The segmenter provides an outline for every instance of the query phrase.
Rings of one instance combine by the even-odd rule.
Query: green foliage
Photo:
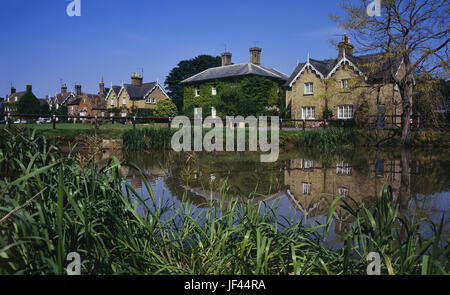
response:
[[[83,165],[72,153],[65,157],[50,150],[44,138],[23,130],[1,133],[0,168],[2,172],[0,183],[0,274],[64,274],[67,253],[75,251],[81,254],[81,274],[210,274],[256,275],[269,274],[285,275],[320,274],[365,274],[367,267],[367,252],[376,251],[381,255],[382,274],[448,274],[449,241],[442,241],[442,222],[437,227],[417,219],[408,224],[400,218],[390,187],[386,185],[381,191],[375,207],[350,206],[351,199],[335,198],[328,211],[326,223],[308,226],[301,221],[280,223],[277,218],[277,205],[271,206],[262,203],[242,202],[236,198],[229,198],[228,186],[224,184],[220,191],[223,197],[218,208],[210,207],[197,214],[189,203],[161,203],[159,197],[154,195],[148,179],[140,169],[131,164],[121,163],[114,157],[102,168],[92,159]],[[339,206],[355,218],[347,232],[343,249],[333,250],[324,243],[333,215]],[[136,169],[150,198],[144,200],[128,182],[122,173],[124,169]],[[426,238],[420,234],[426,230],[430,233]],[[6,165],[10,170],[4,176]]]
[[[68,110],[67,106],[63,105],[62,107],[61,104],[58,108],[57,110],[56,107],[52,107],[50,110],[50,114],[53,115],[53,114],[58,115],[66,115],[68,114]],[[63,123],[68,122],[68,119],[66,118],[59,118],[58,122]]]
[[[183,93],[184,95],[183,86],[180,82],[192,76],[205,70],[213,67],[217,67],[221,65],[221,58],[218,56],[214,57],[209,55],[200,55],[192,59],[180,61],[177,66],[171,70],[165,81],[165,86],[168,91],[168,94],[176,105],[180,113],[183,109]]]
[[[217,111],[219,116],[223,117],[233,115],[241,115],[245,116],[252,115],[279,115],[280,111],[284,112],[285,91],[281,89],[279,83],[265,77],[257,76],[247,76],[243,77],[205,82],[200,83],[200,96],[195,96],[195,85],[186,86],[184,92],[184,113],[189,116],[193,116],[193,109],[196,107],[207,109],[214,105]],[[212,95],[212,86],[215,85],[217,90],[217,95]]]
[[[158,101],[154,110],[154,115],[158,117],[175,117],[178,113],[178,111],[176,105],[169,99],[163,99]]]
[[[166,127],[157,127],[154,126],[143,129],[135,130],[128,130],[123,132],[122,139],[122,146],[124,150],[133,151],[149,151],[159,149],[157,150],[170,148],[171,138],[175,131]]]
[[[17,112],[21,114],[39,114],[41,109],[39,100],[36,97],[31,91],[27,91],[22,98],[18,101],[17,106]]]
[[[344,128],[328,128],[326,129],[317,129],[309,131],[301,131],[295,139],[294,144],[300,147],[312,147],[320,149],[334,148],[336,147],[350,145],[356,147],[359,133],[356,129]]]

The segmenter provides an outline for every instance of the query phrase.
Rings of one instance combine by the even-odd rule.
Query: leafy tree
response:
[[[428,73],[432,75],[443,74],[441,70],[448,71],[449,62],[448,51],[449,33],[448,14],[450,7],[449,1],[435,0],[381,0],[381,15],[376,17],[369,16],[367,9],[372,0],[360,0],[358,4],[348,1],[342,1],[341,6],[345,11],[345,17],[332,16],[342,28],[348,31],[363,52],[382,52],[382,58],[378,61],[378,65],[388,64],[388,68],[384,72],[388,73],[388,79],[398,85],[402,101],[402,143],[406,145],[412,145],[410,121],[413,109],[413,97],[415,81],[415,76],[419,73]],[[402,67],[401,71],[397,72],[400,63]],[[373,70],[380,71],[377,65]]]
[[[26,93],[24,95],[19,101],[17,105],[17,109],[18,113],[23,114],[39,114],[40,112],[40,103],[39,101],[33,93],[28,89]]]
[[[168,94],[172,99],[176,106],[179,112],[181,113],[183,108],[183,85],[180,84],[180,82],[188,78],[205,70],[213,67],[217,67],[221,65],[221,58],[218,56],[214,57],[209,55],[200,55],[192,59],[180,61],[176,67],[172,69],[168,76],[166,77],[165,84]]]
[[[45,115],[49,115],[50,113],[50,109],[48,104],[46,103],[44,103],[40,105],[40,114]]]
[[[173,117],[177,116],[178,112],[176,105],[169,99],[166,98],[158,101],[154,110],[154,115],[158,117]]]

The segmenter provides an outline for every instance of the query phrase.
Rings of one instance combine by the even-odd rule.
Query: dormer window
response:
[[[122,100],[122,104],[125,105],[126,105],[126,98],[123,98]]]
[[[111,99],[111,106],[114,106],[114,99]]]
[[[311,82],[307,82],[306,84],[305,82],[304,93],[306,95],[312,95],[313,93],[314,88],[313,87],[313,83]]]
[[[195,95],[196,97],[200,96],[200,89],[197,85],[195,88]]]

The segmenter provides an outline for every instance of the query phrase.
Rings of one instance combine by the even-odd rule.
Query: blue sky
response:
[[[200,54],[220,55],[224,50],[224,43],[233,54],[233,63],[246,62],[250,59],[248,49],[256,44],[262,48],[262,64],[273,67],[289,75],[294,69],[298,60],[305,60],[308,52],[316,59],[335,57],[337,53],[328,38],[340,39],[339,35],[344,33],[327,17],[331,13],[340,13],[337,0],[306,1],[302,0],[257,1],[251,0],[206,1],[102,0],[81,0],[81,17],[70,17],[65,13],[69,0],[0,0],[0,19],[1,35],[0,58],[0,98],[10,93],[10,82],[20,91],[25,90],[25,83],[32,83],[34,93],[41,98],[60,91],[60,78],[72,90],[75,83],[81,84],[84,92],[97,93],[99,79],[103,74],[106,88],[112,83],[119,86],[122,80],[128,84],[132,73],[144,67],[144,81],[154,81],[158,79],[162,85],[170,70],[182,60],[192,58]]]

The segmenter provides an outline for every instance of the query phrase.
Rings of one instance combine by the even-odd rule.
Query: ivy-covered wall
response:
[[[218,80],[201,82],[197,84],[184,85],[184,114],[188,116],[193,116],[194,107],[202,107],[204,116],[210,114],[212,104],[216,107],[219,116],[243,114],[241,115],[260,115],[269,112],[269,109],[278,109],[277,113],[284,112],[285,92],[282,86],[284,82],[264,77],[251,75],[251,76],[238,77]],[[195,90],[198,86],[200,90],[200,95],[195,97]],[[212,95],[212,87],[215,86],[217,91],[216,95]],[[222,105],[227,107],[221,108]],[[246,112],[243,108],[247,108]]]

